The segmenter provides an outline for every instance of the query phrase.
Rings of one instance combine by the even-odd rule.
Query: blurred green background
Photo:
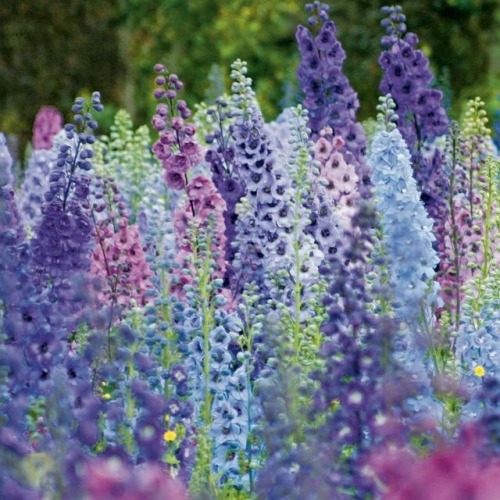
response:
[[[191,104],[211,97],[223,85],[229,90],[229,66],[237,57],[246,60],[259,99],[267,119],[273,119],[283,106],[292,104],[297,97],[295,73],[299,58],[294,36],[298,23],[306,24],[305,1],[293,0],[101,0],[0,0],[0,130],[19,137],[21,147],[30,139],[33,119],[41,105],[53,105],[60,109],[67,120],[71,118],[70,108],[75,96],[100,89],[107,111],[100,121],[105,132],[117,108],[125,108],[131,113],[136,124],[149,123],[153,110],[153,65],[160,61],[185,82],[184,98]],[[421,47],[431,61],[438,85],[445,90],[451,106],[451,115],[457,117],[466,99],[479,95],[486,101],[491,115],[498,106],[497,95],[500,91],[500,0],[407,0],[400,3],[406,13],[408,29],[418,34]],[[336,0],[330,3],[330,14],[337,26],[337,35],[347,53],[344,71],[360,96],[361,108],[358,115],[361,120],[374,116],[381,73],[378,62],[382,34],[380,7],[388,3],[377,0]]]

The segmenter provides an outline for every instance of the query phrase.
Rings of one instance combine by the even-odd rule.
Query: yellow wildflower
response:
[[[481,365],[476,365],[474,369],[474,374],[478,377],[484,377],[486,373],[485,368]]]
[[[177,436],[177,434],[176,432],[172,430],[169,430],[165,432],[163,436],[164,440],[168,442],[171,442],[175,440]]]

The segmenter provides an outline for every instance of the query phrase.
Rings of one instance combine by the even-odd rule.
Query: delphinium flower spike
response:
[[[174,225],[178,246],[180,251],[176,259],[181,266],[187,265],[192,248],[189,238],[186,238],[190,225],[195,224],[207,228],[211,225],[211,244],[218,265],[214,272],[214,277],[223,277],[226,269],[225,252],[226,240],[223,214],[226,208],[225,203],[211,179],[200,171],[204,152],[195,137],[196,129],[192,123],[185,122],[192,115],[185,101],[177,99],[177,93],[184,87],[177,75],[168,73],[164,66],[159,64],[154,67],[158,75],[155,80],[158,87],[155,91],[155,97],[160,100],[165,99],[166,103],[159,103],[152,121],[154,128],[160,132],[160,138],[153,146],[153,152],[162,163],[165,170],[165,180],[170,189],[185,192],[184,205],[179,206],[174,213]],[[178,276],[178,282],[174,284],[171,290],[183,296],[183,285],[186,284],[183,276]]]
[[[379,122],[389,124],[389,129],[381,130],[374,136],[368,161],[371,168],[375,199],[380,213],[383,238],[382,243],[389,259],[389,279],[392,290],[392,302],[400,328],[396,344],[396,357],[403,365],[422,385],[423,398],[415,400],[417,414],[421,405],[424,411],[439,412],[439,407],[433,399],[433,393],[424,363],[425,353],[430,353],[433,363],[432,371],[443,372],[442,360],[438,355],[440,347],[435,347],[434,322],[434,310],[437,304],[437,290],[433,280],[435,275],[434,268],[438,261],[437,253],[433,248],[434,236],[432,232],[432,224],[421,201],[416,182],[412,175],[409,151],[398,128],[393,127],[392,121],[399,117],[394,112],[395,106],[390,96],[381,97]],[[451,348],[445,344],[444,349]]]
[[[421,50],[415,50],[419,38],[413,33],[407,32],[406,19],[400,6],[382,7],[382,13],[387,16],[381,23],[387,34],[382,39],[382,44],[385,48],[380,57],[379,62],[384,72],[380,87],[381,93],[391,95],[396,104],[397,125],[410,151],[414,175],[422,194],[421,196],[430,215],[438,224],[443,212],[447,189],[445,176],[440,149],[435,144],[435,139],[447,133],[449,122],[446,112],[442,106],[443,93],[439,90],[430,87],[433,76],[429,68],[429,61]]]
[[[55,108],[48,106],[42,107],[35,118],[33,127],[32,150],[19,192],[19,204],[24,223],[32,233],[41,217],[41,210],[44,200],[44,194],[49,186],[49,174],[57,160],[58,150],[58,144],[62,139],[62,114]]]
[[[18,293],[22,293],[18,285],[23,268],[26,266],[27,250],[23,245],[26,237],[17,205],[13,185],[13,178],[11,170],[12,164],[12,158],[8,149],[5,136],[0,133],[0,246],[2,257],[0,264],[0,300],[7,309],[18,304],[20,297]]]
[[[85,100],[77,99],[74,108],[76,115],[75,121],[83,127],[76,136],[74,124],[66,127],[66,142],[61,145],[58,162],[52,171],[42,218],[35,238],[31,240],[31,258],[28,268],[30,280],[19,280],[23,294],[16,307],[9,310],[3,329],[10,343],[11,359],[6,365],[9,373],[9,402],[2,407],[5,432],[16,432],[25,437],[28,451],[34,448],[52,457],[56,469],[65,461],[71,451],[94,445],[98,438],[99,399],[93,394],[89,363],[75,353],[70,353],[70,344],[79,316],[87,308],[89,296],[79,273],[87,273],[90,262],[90,234],[87,213],[88,178],[78,172],[90,170],[91,145],[95,139],[86,129],[86,124],[91,129],[97,127],[89,108],[101,111],[100,96],[95,92],[92,105],[86,106]],[[59,493],[65,481],[61,477],[62,469],[51,474],[47,486],[47,492]],[[33,429],[33,419],[38,423]]]
[[[27,450],[36,449],[52,457],[55,470],[47,484],[47,492],[60,494],[65,482],[61,477],[62,469],[57,470],[73,450],[78,455],[84,447],[94,445],[98,438],[99,401],[93,393],[90,363],[76,353],[70,351],[70,341],[74,334],[78,319],[89,303],[85,277],[90,263],[90,227],[88,217],[88,185],[90,178],[80,172],[89,170],[94,138],[88,129],[96,129],[97,123],[93,120],[91,110],[102,111],[99,93],[94,93],[91,105],[79,98],[75,102],[74,108],[76,125],[66,125],[66,140],[60,145],[58,161],[51,172],[49,189],[46,194],[42,218],[30,246],[29,279],[19,279],[19,286],[23,293],[15,308],[11,307],[2,327],[10,343],[11,359],[6,365],[9,372],[9,402],[1,408],[5,413],[2,418],[6,433],[18,431],[20,436],[26,436]]]
[[[486,125],[487,120],[480,100],[473,100],[468,103],[468,108],[461,131],[458,123],[452,122],[447,148],[446,164],[449,172],[449,193],[447,201],[447,211],[438,248],[440,252],[440,264],[438,277],[441,284],[444,305],[442,309],[444,313],[450,316],[454,334],[458,331],[465,306],[477,313],[484,304],[485,283],[498,267],[494,256],[498,243],[498,228],[495,222],[497,201],[494,194],[498,191],[496,185],[494,164],[489,138],[491,133]],[[464,283],[469,283],[467,296],[471,299],[466,302]]]
[[[311,129],[311,138],[316,141],[319,137],[322,128],[331,127],[334,136],[341,136],[344,142],[340,150],[348,163],[354,165],[358,177],[362,196],[368,196],[369,172],[365,161],[366,140],[364,131],[360,123],[356,121],[356,114],[359,104],[357,94],[351,87],[347,78],[342,72],[342,64],[346,55],[336,36],[336,26],[328,15],[329,5],[316,1],[305,6],[310,15],[309,22],[310,28],[300,25],[295,33],[301,58],[297,73],[299,83],[304,96],[303,105],[309,112],[309,125]]]
[[[466,192],[462,194],[463,199],[463,205],[467,207],[470,217],[470,223],[468,229],[468,235],[472,233],[467,240],[468,245],[466,277],[473,280],[468,281],[467,302],[476,312],[480,311],[487,301],[486,297],[489,278],[500,270],[500,264],[497,254],[500,247],[499,200],[498,170],[500,163],[495,156],[491,138],[492,132],[488,126],[488,119],[484,103],[479,97],[467,102],[467,108],[462,123],[462,140],[461,157],[467,179]]]
[[[107,331],[108,341],[108,357],[111,358],[111,327],[135,304],[143,306],[148,303],[147,291],[151,288],[150,278],[152,273],[146,260],[144,251],[141,243],[137,224],[129,224],[128,219],[129,214],[116,184],[110,179],[97,177],[91,184],[92,194],[92,202],[91,217],[96,241],[92,254],[90,274],[97,277],[96,286],[99,290],[96,298],[102,308],[107,308],[109,316]]]
[[[374,137],[368,162],[371,168],[375,195],[380,213],[385,246],[389,257],[392,275],[391,282],[394,289],[395,307],[399,318],[410,325],[416,325],[421,314],[418,305],[425,301],[429,286],[434,277],[434,268],[439,260],[433,246],[435,240],[432,230],[432,222],[428,217],[421,202],[416,182],[412,176],[409,151],[399,131],[391,121],[399,117],[394,112],[394,103],[390,97],[381,98],[383,108],[379,118],[389,124],[389,129],[379,131]]]
[[[32,241],[32,269],[33,279],[40,292],[44,291],[61,305],[67,307],[68,319],[78,311],[71,311],[71,294],[68,294],[68,284],[81,273],[86,273],[90,266],[90,254],[92,246],[92,227],[90,219],[88,195],[91,178],[88,173],[92,168],[91,159],[93,155],[92,145],[96,141],[93,132],[98,126],[91,111],[101,112],[103,108],[99,92],[94,92],[91,103],[87,103],[84,98],[77,98],[72,108],[75,114],[75,123],[65,125],[66,140],[60,145],[58,159],[50,174],[50,184],[45,196],[45,202],[42,208],[42,218],[35,230],[35,236]]]
[[[206,139],[209,146],[204,159],[210,164],[213,182],[226,203],[226,208],[224,212],[225,234],[227,241],[225,258],[228,264],[225,277],[231,290],[237,288],[236,282],[237,278],[232,267],[234,256],[237,250],[233,244],[236,232],[236,222],[238,218],[236,207],[244,193],[244,187],[239,174],[239,167],[234,150],[234,146],[230,132],[230,127],[237,113],[234,105],[230,100],[220,97],[215,100],[215,104],[206,110],[207,116],[210,126]]]
[[[362,203],[354,218],[355,231],[345,231],[337,246],[344,246],[343,251],[329,256],[321,272],[333,278],[325,299],[328,315],[322,329],[325,340],[320,351],[325,364],[312,375],[319,385],[315,391],[309,414],[310,420],[303,430],[304,440],[291,448],[286,435],[289,431],[284,418],[285,409],[281,406],[287,400],[284,395],[277,397],[278,388],[273,390],[269,384],[265,387],[272,393],[263,400],[263,407],[271,433],[276,426],[278,440],[269,441],[270,456],[258,478],[257,491],[264,498],[310,498],[311,492],[319,498],[348,498],[352,495],[361,498],[372,492],[375,486],[368,476],[364,477],[364,464],[373,446],[383,441],[399,444],[405,440],[404,428],[397,423],[400,401],[407,395],[403,384],[396,391],[396,368],[389,355],[395,327],[388,318],[377,318],[368,311],[369,298],[366,291],[361,261],[365,261],[372,243],[372,234],[376,223],[374,209]],[[347,271],[345,260],[339,255],[348,256],[354,266]]]

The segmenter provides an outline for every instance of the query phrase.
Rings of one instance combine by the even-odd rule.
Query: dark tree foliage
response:
[[[282,106],[293,104],[299,99],[295,74],[299,59],[294,35],[296,26],[307,21],[302,0],[115,0],[1,0],[0,5],[0,129],[8,133],[21,134],[25,142],[29,136],[34,115],[39,106],[49,104],[68,109],[73,97],[81,91],[101,90],[105,104],[126,108],[138,124],[148,122],[154,108],[150,76],[153,65],[161,60],[186,83],[188,105],[205,98],[211,66],[217,64],[229,88],[229,66],[237,57],[246,61],[266,118],[274,118]],[[445,94],[451,97],[453,115],[457,116],[465,99],[480,94],[493,108],[500,78],[500,63],[494,59],[499,49],[500,2],[495,0],[403,0],[401,4],[408,18],[408,29],[419,34],[420,45],[430,60],[439,85],[449,82]],[[389,3],[385,0],[337,0],[330,2],[330,14],[337,27],[337,35],[347,54],[344,70],[361,102],[358,119],[362,120],[375,115],[381,72],[378,61],[382,33],[380,7]]]
[[[117,100],[123,66],[117,56],[116,15],[118,0],[109,0],[105,2],[98,0],[1,0],[0,5],[0,129],[21,136],[21,144],[30,139],[33,120],[40,106],[50,104],[62,109],[70,109],[75,94],[100,90],[105,101],[110,102]]]

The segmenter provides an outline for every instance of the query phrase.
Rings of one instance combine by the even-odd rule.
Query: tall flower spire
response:
[[[356,113],[359,107],[358,95],[351,87],[348,79],[342,72],[342,65],[346,55],[336,36],[336,25],[328,18],[329,5],[316,1],[306,5],[306,10],[311,13],[309,20],[310,28],[300,25],[296,33],[301,59],[297,72],[299,83],[304,96],[303,105],[309,112],[309,124],[313,140],[318,140],[321,129],[327,126],[331,128],[334,135],[341,136],[345,142],[341,150],[347,162],[355,165],[360,181],[362,194],[368,196],[368,191],[361,186],[369,184],[369,173],[364,156],[366,149],[366,140],[364,131],[360,123],[356,121]]]

